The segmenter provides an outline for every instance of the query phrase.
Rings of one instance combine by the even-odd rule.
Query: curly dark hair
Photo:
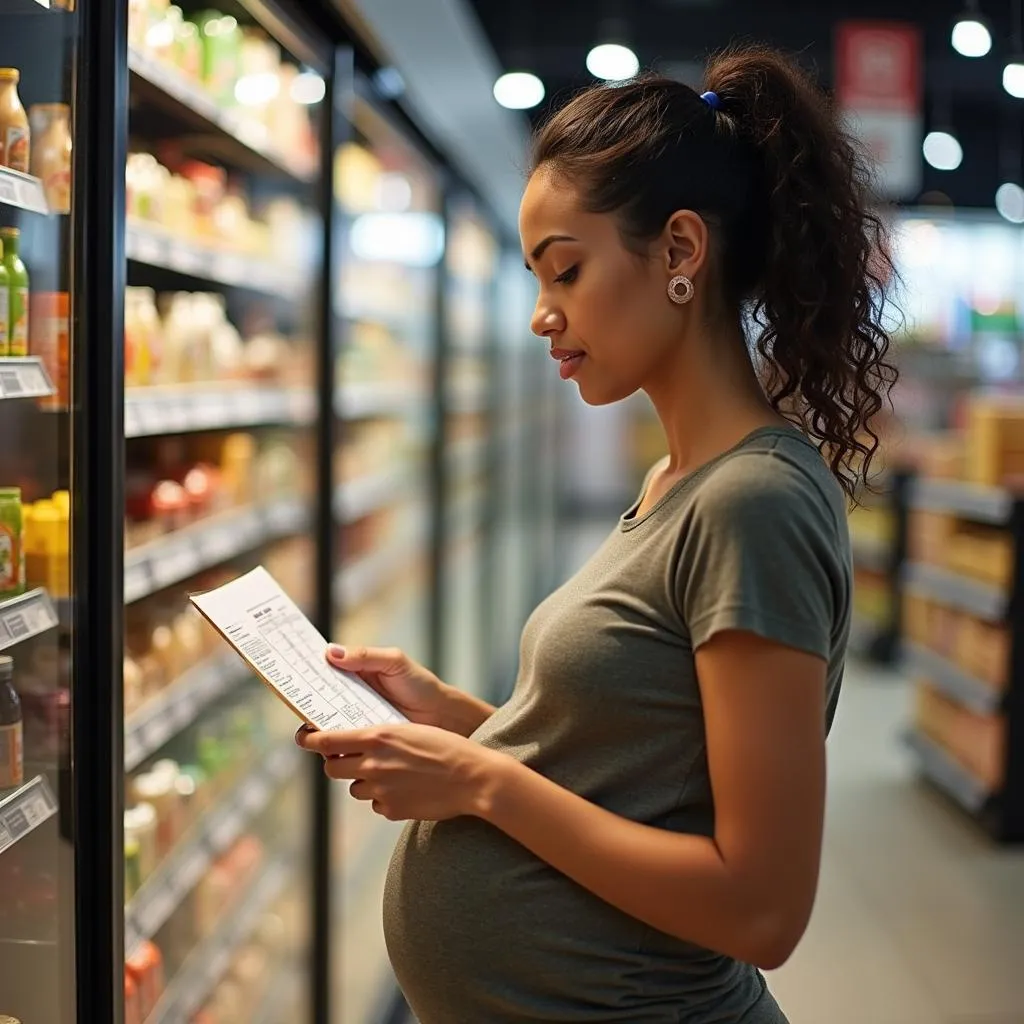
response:
[[[624,243],[639,252],[658,235],[674,211],[689,208],[703,215],[715,239],[721,300],[737,315],[747,311],[754,337],[748,336],[771,407],[800,427],[819,447],[844,491],[853,499],[880,443],[872,424],[896,378],[896,368],[886,360],[891,339],[883,323],[884,292],[894,274],[882,221],[870,207],[869,171],[853,139],[842,128],[827,98],[793,60],[767,47],[747,46],[726,51],[709,60],[704,80],[719,102],[715,108],[684,84],[651,73],[617,85],[590,87],[556,111],[534,136],[532,169],[549,164],[580,185],[589,212],[617,214]]]

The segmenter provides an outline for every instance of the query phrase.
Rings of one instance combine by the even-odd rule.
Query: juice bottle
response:
[[[32,173],[42,181],[50,213],[70,213],[71,193],[72,143],[70,128],[70,106],[62,103],[35,104],[29,109],[34,141],[31,162]]]
[[[25,588],[25,564],[24,559],[21,490],[16,488],[0,488],[0,598],[9,598],[23,593]]]
[[[29,173],[30,157],[30,136],[29,121],[18,94],[17,86],[20,79],[20,72],[14,68],[0,68],[0,165],[25,173]]]
[[[3,241],[0,237],[0,357],[10,355],[10,339],[9,335],[10,323],[10,306],[9,275],[4,260]]]
[[[29,324],[29,274],[19,254],[20,232],[17,228],[0,228],[0,240],[3,244],[4,262],[8,277],[9,308],[8,313],[8,354],[12,356],[26,356],[28,352]]]
[[[0,790],[22,785],[23,779],[23,733],[21,701],[13,685],[13,659],[8,656],[0,656]]]
[[[30,320],[32,327],[30,354],[40,357],[56,389],[54,394],[37,400],[41,408],[59,409],[67,408],[70,402],[69,345],[69,297],[67,292],[33,292],[30,296]]]

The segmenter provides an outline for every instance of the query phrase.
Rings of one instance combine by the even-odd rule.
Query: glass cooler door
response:
[[[335,640],[353,645],[398,646],[416,660],[430,661],[432,455],[435,443],[433,396],[438,266],[445,246],[436,173],[384,112],[366,97],[367,86],[358,85],[351,110],[351,138],[335,152],[335,196],[340,278],[333,287],[334,314],[341,328],[336,351],[335,403],[340,441],[334,457],[336,550],[340,553],[334,588]],[[367,1024],[380,1020],[394,991],[381,925],[381,900],[388,857],[396,837],[396,827],[349,797],[345,785],[332,785],[335,950],[334,1021]]]
[[[308,614],[316,618],[316,380],[326,224],[321,182],[321,141],[330,54],[267,4],[216,0],[216,4],[131,4],[128,30],[130,89],[124,348],[126,496],[125,521],[124,779],[126,1022],[240,1021],[281,1024],[310,1019],[311,982],[313,768],[293,743],[296,720],[188,604],[188,593],[209,589],[262,563]]]
[[[3,4],[0,40],[0,246],[0,518],[0,1020],[52,1024],[75,1020],[75,895],[70,726],[72,703],[70,528],[71,513],[70,330],[69,302],[72,298],[72,156],[78,125],[74,82],[80,24],[72,3],[13,1]]]
[[[492,446],[495,440],[492,401],[494,278],[498,256],[497,242],[470,198],[463,196],[451,199],[448,204],[444,314],[444,444],[441,570],[439,591],[443,622],[439,671],[445,681],[484,698],[491,696],[489,609],[490,581],[486,578],[487,554],[486,539],[494,496],[491,485]]]

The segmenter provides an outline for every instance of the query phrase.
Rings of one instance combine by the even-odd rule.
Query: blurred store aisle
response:
[[[770,985],[793,1024],[1024,1024],[1024,851],[994,847],[964,815],[914,778],[910,758],[902,750],[898,736],[911,717],[912,689],[900,676],[851,662],[829,748],[829,800],[821,884],[811,927],[790,963],[770,977]],[[615,523],[605,520],[577,523],[563,538],[564,576],[575,570],[598,546]]]
[[[930,790],[916,783],[898,743],[899,731],[910,718],[910,689],[899,679],[853,664],[848,669],[847,681],[829,748],[830,786],[825,852],[819,896],[809,932],[792,960],[771,978],[771,985],[794,1024],[1022,1024],[1024,1014],[1024,853],[991,845],[967,819]]]

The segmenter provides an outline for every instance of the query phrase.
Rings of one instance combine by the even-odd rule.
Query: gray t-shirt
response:
[[[794,429],[774,427],[760,430],[677,484],[642,517],[632,508],[582,570],[538,607],[523,630],[520,671],[513,695],[474,735],[481,744],[504,751],[562,786],[624,817],[677,832],[713,835],[714,813],[694,650],[719,630],[744,629],[827,659],[827,718],[831,726],[840,687],[850,614],[851,570],[843,495],[815,448]],[[421,1024],[521,1024],[526,1021],[655,1024],[785,1024],[757,969],[652,929],[588,892],[483,820],[467,817],[439,823],[411,822],[396,846],[383,904],[387,944],[399,983]]]

